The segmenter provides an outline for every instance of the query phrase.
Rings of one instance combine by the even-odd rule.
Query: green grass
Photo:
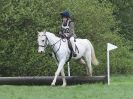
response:
[[[113,75],[111,84],[110,86],[101,84],[86,84],[80,85],[68,86],[64,88],[59,86],[54,87],[48,86],[20,86],[2,85],[0,87],[0,99],[133,99],[133,76],[114,76]]]

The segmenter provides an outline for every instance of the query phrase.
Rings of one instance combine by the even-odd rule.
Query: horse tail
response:
[[[92,44],[90,43],[91,48],[91,52],[92,62],[94,65],[99,65],[99,63],[96,57],[94,48]]]

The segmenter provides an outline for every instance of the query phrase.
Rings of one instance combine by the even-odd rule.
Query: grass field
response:
[[[20,86],[2,85],[0,87],[0,99],[133,99],[133,76],[113,76],[112,79],[111,84],[110,86],[101,84],[100,83],[96,84],[86,84],[80,85],[68,86],[64,88],[59,86],[54,87],[48,86]]]

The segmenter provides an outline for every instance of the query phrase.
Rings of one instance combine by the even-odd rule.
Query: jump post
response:
[[[107,43],[107,84],[110,85],[110,59],[109,55],[111,55],[109,53],[110,51],[115,49],[118,48],[118,47],[110,43]]]

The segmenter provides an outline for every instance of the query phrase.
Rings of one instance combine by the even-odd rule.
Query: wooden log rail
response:
[[[0,77],[0,85],[50,85],[52,81],[54,78],[54,76],[29,76],[31,77],[27,76],[25,77]],[[107,79],[106,81],[106,76],[94,76],[90,77],[86,76],[66,76],[67,84],[70,85],[79,84],[90,83],[94,83],[99,82],[106,83]],[[62,83],[62,80],[60,76],[57,78],[57,80],[56,84],[59,85],[63,84]]]

